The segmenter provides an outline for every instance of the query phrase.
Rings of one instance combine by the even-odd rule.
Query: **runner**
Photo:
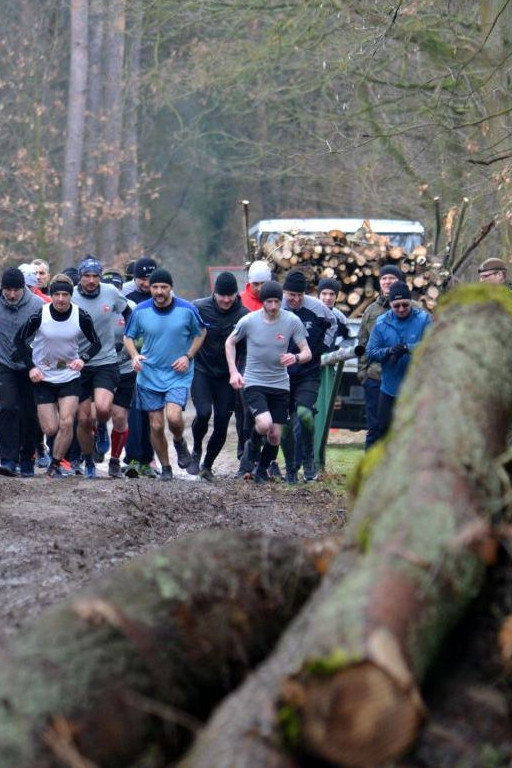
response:
[[[262,309],[252,312],[241,319],[226,341],[226,356],[230,373],[230,384],[235,389],[244,388],[244,394],[249,408],[255,419],[255,424],[244,448],[243,461],[251,467],[258,461],[253,480],[261,483],[269,481],[268,467],[277,456],[283,426],[288,420],[290,382],[287,367],[305,364],[311,359],[311,352],[306,339],[307,333],[301,321],[292,313],[281,310],[283,290],[277,281],[266,281],[261,289]],[[245,338],[247,343],[247,359],[244,374],[239,373],[236,363],[236,347]],[[296,344],[297,352],[293,353],[287,351],[291,339]],[[259,457],[262,437],[266,439]]]
[[[173,477],[165,431],[165,421],[172,434],[180,468],[188,468],[192,458],[183,435],[184,429],[183,411],[186,405],[189,388],[192,382],[194,367],[193,361],[205,338],[206,332],[196,308],[190,303],[174,295],[172,291],[173,283],[172,276],[166,269],[158,268],[150,276],[151,299],[136,306],[128,324],[124,341],[137,375],[136,395],[138,408],[149,413],[152,444],[162,467],[160,479],[169,482]],[[135,340],[142,339],[142,348],[140,353],[135,344]]]
[[[51,280],[49,288],[52,303],[40,307],[16,333],[15,346],[19,356],[27,367],[33,386],[39,422],[43,432],[53,439],[51,461],[46,473],[48,477],[57,479],[63,477],[60,464],[70,446],[73,435],[73,425],[77,410],[80,390],[80,371],[102,348],[91,318],[83,309],[70,303],[73,290],[72,280],[63,274],[58,274]],[[89,345],[79,357],[79,341],[84,336]]]
[[[85,477],[91,479],[96,477],[96,469],[93,456],[95,429],[95,418],[100,422],[107,423],[111,416],[114,393],[119,381],[119,374],[115,341],[115,331],[120,313],[126,320],[131,311],[124,296],[112,285],[101,283],[103,269],[101,263],[94,257],[88,256],[78,265],[79,281],[73,292],[73,302],[90,314],[102,346],[100,351],[91,361],[86,363],[81,374],[81,383],[78,412],[78,424],[77,435],[85,461]],[[81,356],[87,342],[79,350]],[[95,416],[92,411],[94,402]]]

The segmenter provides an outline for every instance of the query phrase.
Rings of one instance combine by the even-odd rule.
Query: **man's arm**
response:
[[[86,339],[90,342],[90,346],[85,351],[82,355],[83,362],[87,362],[90,360],[101,350],[102,344],[97,334],[92,318],[89,313],[79,307],[79,322],[80,328]]]
[[[207,334],[206,328],[202,327],[199,336],[195,336],[187,352],[183,355],[176,359],[172,365],[172,369],[180,373],[185,373],[202,345]]]
[[[238,370],[236,364],[236,346],[239,340],[234,331],[226,338],[225,346],[226,360],[227,360],[230,376],[230,385],[235,389],[242,389],[244,385],[244,381],[243,377]]]
[[[283,354],[280,358],[280,362],[287,367],[296,364],[304,364],[310,361],[312,357],[312,353],[306,339],[296,342],[295,342],[299,352],[294,354],[289,352]]]
[[[32,350],[29,341],[40,327],[42,318],[42,305],[18,330],[15,336],[14,341],[15,352],[14,353],[14,362],[22,360],[29,371],[34,367],[32,356]]]
[[[142,364],[145,358],[136,348],[134,340],[130,337],[125,335],[123,338],[123,342],[126,350],[128,354],[132,360],[132,366],[135,371],[140,371],[142,368]]]

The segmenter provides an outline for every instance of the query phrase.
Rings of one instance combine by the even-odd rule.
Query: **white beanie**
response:
[[[24,263],[19,266],[19,270],[23,273],[25,281],[25,285],[28,287],[34,287],[38,284],[37,280],[37,276],[35,268],[32,264]]]
[[[269,266],[266,261],[261,260],[257,260],[252,263],[248,271],[248,280],[250,283],[255,282],[264,282],[271,279],[272,274]]]

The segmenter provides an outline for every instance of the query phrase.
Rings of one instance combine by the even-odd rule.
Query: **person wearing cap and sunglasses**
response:
[[[379,419],[378,414],[381,377],[381,364],[375,361],[370,362],[366,353],[358,359],[358,367],[357,376],[363,387],[367,428],[365,440],[365,450],[369,449],[379,437]],[[389,292],[393,284],[403,279],[403,274],[397,265],[387,264],[381,267],[379,274],[379,284],[380,292],[378,298],[367,307],[362,316],[357,342],[366,348],[372,330],[379,316],[389,310]]]
[[[391,286],[388,297],[390,309],[378,318],[371,332],[366,352],[369,362],[378,361],[382,367],[382,372],[379,397],[378,423],[378,439],[387,432],[391,422],[393,408],[408,367],[412,351],[421,340],[432,320],[428,312],[412,305],[411,291],[404,282],[398,281]]]
[[[507,264],[500,258],[491,257],[485,260],[478,268],[478,274],[479,282],[484,282],[488,284],[506,284],[507,270]]]

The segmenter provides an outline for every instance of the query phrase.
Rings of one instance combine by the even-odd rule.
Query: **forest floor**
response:
[[[170,484],[148,479],[108,479],[106,461],[99,466],[100,476],[95,481],[73,476],[60,481],[48,480],[40,469],[34,479],[0,478],[0,527],[2,544],[0,558],[0,642],[15,642],[17,633],[47,609],[129,559],[162,546],[167,542],[205,528],[251,530],[287,536],[313,537],[340,533],[350,513],[350,501],[343,491],[334,492],[321,483],[301,483],[294,487],[278,481],[263,487],[234,477],[237,466],[233,434],[215,466],[216,482],[211,485],[178,469],[173,458],[176,479]],[[424,691],[427,710],[426,724],[414,753],[396,764],[403,768],[503,768],[512,766],[512,732],[509,713],[511,697],[510,670],[504,668],[498,656],[497,632],[504,615],[512,614],[512,578],[508,556],[493,572],[473,612],[452,636]],[[339,432],[332,438],[339,442],[358,442],[363,434]],[[341,489],[346,478],[340,477]]]

